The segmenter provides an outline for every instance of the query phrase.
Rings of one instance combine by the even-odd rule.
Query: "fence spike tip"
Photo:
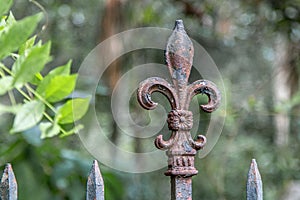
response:
[[[3,200],[17,200],[17,183],[13,170],[12,165],[9,163],[7,163],[4,170],[1,180],[0,187],[0,199]]]
[[[184,30],[184,26],[183,21],[182,19],[177,19],[175,22],[175,28],[174,29],[180,30],[178,29],[183,30]]]
[[[263,198],[263,188],[261,176],[255,159],[252,159],[250,167],[248,174],[247,185],[247,200],[262,200]]]
[[[98,164],[97,160],[94,160],[88,177],[87,186],[87,192],[86,199],[89,200],[104,200],[104,184],[103,180]]]

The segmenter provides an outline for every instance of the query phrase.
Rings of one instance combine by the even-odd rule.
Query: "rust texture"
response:
[[[184,177],[176,176],[172,176],[171,179],[171,189],[172,187],[171,195],[171,199],[182,200],[192,200],[192,178],[190,177]]]
[[[17,200],[17,182],[12,168],[11,164],[7,163],[5,168],[1,179],[0,188],[0,200]]]
[[[247,185],[247,200],[263,200],[263,188],[261,176],[255,159],[252,159],[252,160],[248,174]]]
[[[87,182],[87,188],[86,199],[89,200],[104,200],[104,184],[101,173],[99,168],[98,163],[95,159],[93,162],[93,164],[89,174]]]
[[[190,84],[188,82],[193,61],[194,50],[193,45],[184,28],[182,20],[176,20],[174,30],[168,40],[165,53],[167,65],[172,79],[172,84],[161,78],[157,77],[152,77],[147,79],[140,83],[137,93],[137,99],[142,107],[149,110],[154,109],[158,104],[152,101],[151,96],[152,92],[158,92],[166,96],[171,106],[171,110],[168,115],[167,124],[172,133],[170,137],[166,142],[160,134],[155,140],[155,144],[157,148],[167,151],[168,161],[168,168],[165,174],[171,177],[171,185],[172,199],[191,199],[191,176],[196,175],[198,172],[194,166],[194,158],[197,150],[203,148],[206,142],[206,138],[202,135],[198,135],[195,141],[191,136],[190,131],[193,125],[193,113],[188,110],[191,101],[194,96],[198,94],[204,94],[208,96],[208,103],[204,105],[200,105],[201,109],[206,112],[213,112],[219,105],[221,98],[220,93],[215,84],[207,80],[198,80]]]

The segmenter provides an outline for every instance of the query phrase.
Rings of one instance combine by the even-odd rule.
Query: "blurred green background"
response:
[[[44,41],[52,40],[52,50],[53,60],[48,67],[64,64],[69,58],[73,60],[72,70],[76,72],[84,58],[97,44],[110,36],[125,30],[140,27],[152,26],[172,29],[176,19],[183,19],[188,34],[205,48],[216,63],[225,83],[227,103],[226,108],[226,120],[221,137],[211,153],[203,159],[196,158],[199,174],[193,178],[193,199],[218,200],[234,200],[245,199],[246,176],[252,157],[257,160],[264,184],[264,200],[287,200],[289,195],[299,195],[299,192],[289,192],[296,186],[300,187],[300,161],[299,157],[300,125],[300,94],[298,90],[300,70],[300,0],[279,1],[275,0],[218,0],[168,0],[164,1],[154,0],[91,0],[87,1],[77,0],[44,0],[36,1],[15,0],[12,10],[17,20],[40,11],[42,6],[47,16],[38,30],[39,37]],[[12,123],[12,115],[1,115],[0,126],[0,167],[7,162],[12,162],[19,186],[19,199],[84,199],[87,175],[93,159],[84,148],[77,134],[64,138],[39,139],[39,132],[35,129],[19,134],[12,135],[8,133]],[[170,199],[169,178],[163,175],[164,169],[146,174],[133,174],[117,171],[101,165],[105,183],[105,194],[107,199]],[[147,51],[147,56],[139,56],[143,51],[126,55],[126,59],[120,59],[114,62],[106,72],[106,80],[100,83],[95,97],[101,103],[97,111],[99,116],[105,118],[111,140],[115,143],[121,135],[111,115],[110,104],[110,95],[117,81],[131,66],[137,55],[140,63],[155,62],[163,63],[163,51]],[[132,151],[140,152],[143,148],[137,139],[131,141]],[[133,101],[131,107],[138,107],[137,103]],[[208,114],[200,119],[210,118]],[[200,123],[205,125],[205,120]]]

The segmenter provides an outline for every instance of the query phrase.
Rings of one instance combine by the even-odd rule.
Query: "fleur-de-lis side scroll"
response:
[[[155,108],[158,105],[150,99],[153,92],[158,92],[166,96],[171,106],[172,110],[169,112],[167,121],[168,127],[172,132],[170,137],[166,142],[160,134],[156,139],[155,142],[156,147],[163,150],[167,150],[168,162],[168,169],[165,173],[166,175],[174,177],[190,177],[198,173],[194,166],[194,157],[198,149],[203,148],[206,142],[206,138],[202,135],[198,135],[196,140],[193,139],[190,133],[193,123],[193,113],[188,110],[191,101],[194,96],[198,94],[204,94],[208,96],[208,103],[204,105],[200,105],[201,109],[206,112],[213,112],[219,105],[221,99],[221,95],[215,84],[207,80],[198,80],[189,85],[188,82],[193,61],[194,50],[193,45],[184,28],[182,20],[176,20],[173,32],[168,40],[165,54],[167,66],[171,76],[173,84],[172,84],[161,78],[157,77],[152,77],[147,79],[140,83],[137,93],[137,98],[141,106],[146,109],[151,110]],[[191,185],[191,179],[182,179],[185,188],[187,187],[185,191],[189,194],[183,198],[171,198],[174,199],[189,199],[185,197],[191,196],[191,187],[185,185]],[[180,180],[174,179],[172,186],[174,190],[183,188],[177,188],[176,183],[180,184]],[[183,196],[182,191],[178,191],[178,195]]]

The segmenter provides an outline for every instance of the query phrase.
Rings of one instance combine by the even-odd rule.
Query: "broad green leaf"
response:
[[[42,16],[42,14],[35,14],[37,15],[30,16],[18,21],[10,26],[8,30],[6,30],[1,34],[0,41],[0,59],[4,58],[5,57],[11,53],[17,50],[27,39],[33,32],[35,29]]]
[[[13,1],[11,0],[1,0],[0,7],[0,16],[1,16],[7,13],[11,6]]]
[[[43,82],[47,82],[47,84],[43,84],[41,83],[38,87],[36,91],[43,97],[50,102],[56,102],[61,100],[68,96],[74,89],[75,87],[77,75],[68,75],[66,76],[56,76],[49,80],[45,78]]]
[[[61,100],[67,96],[74,90],[76,82],[77,75],[69,75],[67,76],[57,76],[52,79],[49,84],[45,91],[45,98],[50,102],[56,102]]]
[[[14,120],[13,127],[10,131],[11,133],[20,132],[30,128],[34,126],[41,120],[43,116],[43,112],[45,111],[45,106],[41,101],[33,100],[35,101],[31,101],[24,104],[20,108],[17,113]]]
[[[9,90],[13,89],[13,84],[12,86],[13,81],[13,77],[9,76],[5,76],[1,78],[0,79],[0,95],[2,95],[9,91]]]
[[[59,124],[65,124],[72,123],[82,118],[87,111],[88,109],[90,98],[84,98],[86,99],[80,98],[76,98],[78,99],[73,99],[66,102],[58,111],[57,115]]]
[[[40,123],[39,127],[41,131],[41,139],[52,137],[58,135],[60,132],[60,127],[59,125],[55,123],[53,124],[49,122],[43,122],[41,123]]]
[[[38,85],[37,89],[36,90],[41,96],[45,97],[45,92],[48,86],[49,85],[51,80],[56,76],[61,75],[69,75],[70,73],[71,62],[70,60],[67,64],[59,67],[57,67],[51,71],[46,75]]]
[[[28,54],[29,49],[33,47],[36,37],[36,35],[34,35],[34,36],[27,40],[24,44],[20,46],[19,51],[19,55],[25,55],[26,57],[27,52]]]
[[[24,55],[19,57],[14,64],[12,68],[12,72],[14,73],[14,84],[21,84],[32,81],[35,75],[41,71],[44,67],[46,63],[50,61],[51,58],[49,54],[50,54],[50,42],[47,43],[41,46],[36,46],[31,49],[27,56]]]
[[[51,70],[47,76],[49,76],[53,77],[59,75],[69,75],[70,73],[71,66],[72,62],[72,60],[69,60],[67,64],[66,62],[66,64],[55,68],[56,69]]]

